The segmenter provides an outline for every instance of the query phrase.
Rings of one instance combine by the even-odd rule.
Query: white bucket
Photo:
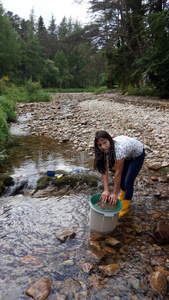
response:
[[[90,207],[90,231],[100,233],[104,235],[108,235],[112,233],[114,230],[116,228],[119,214],[122,208],[122,202],[118,199],[117,203],[116,208],[115,210],[104,210],[94,205],[98,202],[99,202],[101,194],[94,194],[90,199],[90,203],[89,201]]]

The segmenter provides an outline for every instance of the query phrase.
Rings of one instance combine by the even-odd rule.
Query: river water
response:
[[[141,299],[147,300],[152,299],[168,299],[169,295],[154,295],[150,286],[150,276],[156,265],[168,266],[166,262],[169,255],[161,245],[156,243],[147,232],[152,230],[157,213],[162,221],[169,217],[169,210],[165,202],[161,201],[159,206],[158,200],[151,198],[149,194],[135,204],[135,209],[127,219],[120,220],[113,236],[121,241],[121,245],[117,250],[117,255],[109,256],[104,263],[120,263],[120,272],[108,278],[100,274],[96,269],[95,274],[106,284],[96,288],[90,283],[89,274],[83,273],[81,262],[88,262],[87,251],[90,249],[88,243],[90,239],[89,216],[89,201],[91,194],[87,189],[86,192],[55,197],[37,198],[22,193],[14,196],[1,196],[0,201],[0,259],[1,263],[0,288],[0,300],[9,300],[30,299],[25,294],[25,290],[33,283],[37,281],[42,277],[48,277],[51,281],[51,292],[47,299],[50,299],[57,291],[58,282],[70,277],[84,284],[90,295],[75,299],[112,299],[116,300]],[[43,137],[33,137],[29,135],[29,128],[24,125],[24,130],[20,129],[27,118],[23,119],[16,125],[11,130],[14,135],[14,142],[10,152],[10,156],[3,166],[2,171],[13,176],[15,180],[26,179],[28,183],[27,188],[30,190],[34,188],[41,172],[60,169],[69,171],[78,166],[87,167],[86,157],[81,155],[72,155],[70,149],[67,145],[60,145],[53,140]],[[79,230],[76,238],[61,244],[56,238],[56,233],[73,226]],[[35,257],[35,261],[23,260],[27,255]],[[136,193],[136,200],[139,196],[140,190],[145,188],[141,186]]]

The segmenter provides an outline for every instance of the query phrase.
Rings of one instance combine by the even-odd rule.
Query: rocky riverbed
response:
[[[22,275],[30,268],[28,289],[24,292],[30,297],[42,299],[48,298],[53,299],[113,299],[117,300],[124,299],[169,299],[169,245],[155,240],[151,234],[156,222],[162,222],[169,223],[169,196],[168,192],[169,172],[169,145],[168,141],[169,129],[169,101],[163,100],[139,97],[132,97],[110,93],[95,95],[90,93],[53,94],[53,101],[49,103],[39,103],[19,104],[17,110],[18,116],[28,115],[30,121],[20,129],[29,131],[34,136],[44,135],[70,145],[70,155],[74,156],[77,150],[82,159],[86,159],[86,167],[93,169],[93,144],[95,132],[102,129],[107,130],[113,137],[122,134],[135,137],[144,143],[146,154],[145,163],[136,181],[135,190],[130,213],[124,218],[120,218],[117,225],[117,229],[113,234],[113,238],[87,232],[87,219],[88,214],[87,195],[78,198],[73,194],[72,199],[73,203],[72,208],[66,197],[60,197],[57,201],[48,197],[42,201],[42,194],[35,194],[37,198],[25,199],[19,204],[20,210],[14,208],[14,215],[19,214],[19,220],[24,223],[27,217],[30,228],[37,227],[36,235],[40,228],[39,224],[44,230],[44,215],[46,222],[47,230],[36,241],[34,231],[26,240],[30,248],[26,251],[18,247],[19,256],[14,265],[18,265],[18,260],[27,267]],[[63,212],[63,204],[67,213],[63,224],[60,218],[61,228],[68,228],[55,233],[56,243],[47,232],[55,232],[56,228],[52,228],[50,222],[53,214],[53,219],[58,218]],[[31,216],[39,212],[39,203],[41,203],[41,209],[42,219],[38,214],[38,222],[31,221],[34,226],[30,226],[31,219],[29,212],[31,206]],[[84,205],[83,218],[78,223],[76,219],[81,213],[79,209],[79,202],[82,210]],[[44,236],[44,241],[42,246],[37,247],[37,241],[42,240]],[[101,192],[101,186],[95,188],[95,192]],[[25,243],[25,232],[20,232],[22,237]],[[53,256],[51,261],[48,267],[49,255]],[[70,223],[74,225],[73,220],[76,227],[70,227]],[[22,282],[20,277],[17,282]],[[48,243],[51,237],[52,242]],[[38,262],[41,257],[41,264]],[[35,268],[38,272],[34,272]]]
[[[135,137],[144,143],[146,151],[146,163],[153,163],[158,162],[165,166],[169,163],[169,100],[160,100],[152,98],[125,96],[112,93],[97,95],[90,93],[77,93],[63,94],[53,95],[53,101],[48,103],[39,103],[19,104],[17,114],[22,115],[26,113],[30,113],[30,122],[29,126],[31,130],[31,135],[45,135],[53,138],[60,142],[70,142],[74,150],[82,151],[86,151],[89,155],[93,155],[93,144],[95,132],[102,129],[107,130],[113,137],[121,134]]]

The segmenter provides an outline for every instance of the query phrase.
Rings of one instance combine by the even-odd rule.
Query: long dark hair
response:
[[[115,163],[115,157],[114,142],[112,138],[109,133],[103,130],[96,132],[94,144],[95,152],[94,169],[98,170],[101,173],[105,174],[107,159],[107,155],[108,157],[109,168],[111,171]],[[108,154],[105,153],[101,151],[98,147],[97,143],[100,138],[105,138],[109,140],[110,144],[110,150]]]

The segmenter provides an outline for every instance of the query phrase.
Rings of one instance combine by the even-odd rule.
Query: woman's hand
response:
[[[116,204],[118,199],[118,194],[112,193],[111,196],[110,194],[108,199],[110,204]]]
[[[106,203],[108,201],[110,194],[110,192],[108,191],[104,191],[101,195],[101,197],[100,198],[103,203]]]

